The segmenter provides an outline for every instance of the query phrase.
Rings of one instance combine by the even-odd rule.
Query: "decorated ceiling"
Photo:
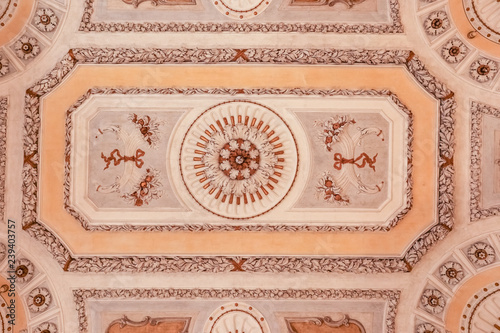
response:
[[[0,318],[1,332],[30,333],[154,333],[449,333],[500,333],[500,2],[493,0],[0,0]]]

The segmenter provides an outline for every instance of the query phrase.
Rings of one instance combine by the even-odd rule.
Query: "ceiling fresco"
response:
[[[500,130],[500,26],[500,2],[492,0],[41,0],[0,0],[0,289],[0,324],[2,332],[29,333],[158,333],[461,333],[500,331]]]

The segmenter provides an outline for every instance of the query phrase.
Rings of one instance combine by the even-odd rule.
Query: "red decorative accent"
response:
[[[453,160],[453,156],[450,158],[446,156],[442,155],[440,156],[444,161],[444,163],[439,167],[442,169],[449,166],[453,166],[454,161]]]
[[[37,152],[35,151],[28,155],[24,155],[24,164],[29,164],[32,168],[36,168],[37,166],[37,165],[32,159],[36,154]]]
[[[346,125],[351,124],[355,124],[356,122],[355,120],[346,118],[347,119],[343,120],[333,123],[328,123],[328,125],[325,130],[324,128],[324,133],[326,133],[325,140],[324,144],[325,143],[327,150],[327,151],[331,151],[331,146],[332,144],[343,130]]]
[[[356,159],[352,158],[353,159],[347,159],[343,157],[341,153],[335,153],[334,156],[334,160],[336,161],[333,165],[335,169],[340,170],[342,169],[342,165],[345,164],[353,164],[357,166],[359,168],[363,168],[367,165],[366,164],[376,172],[375,168],[376,158],[378,154],[378,153],[373,156],[373,158],[370,158],[367,154],[363,152]],[[361,164],[356,163],[360,160],[361,160]]]
[[[242,266],[243,266],[247,259],[242,259],[238,262],[236,262],[233,258],[232,260],[231,258],[227,260],[235,267],[230,271],[239,271],[243,272],[245,271]]]
[[[137,148],[135,156],[122,156],[119,150],[117,149],[116,149],[111,152],[110,157],[106,157],[101,151],[101,158],[106,162],[106,166],[104,170],[108,169],[111,162],[113,162],[114,166],[120,165],[121,161],[128,162],[130,161],[135,162],[136,167],[141,168],[145,162],[141,159],[145,154],[144,150],[138,149]]]
[[[328,200],[327,201],[331,200],[348,203],[351,202],[347,199],[343,198],[340,192],[336,190],[337,188],[335,184],[332,179],[328,178],[326,179],[325,179],[323,184],[322,189],[324,193],[324,200]]]
[[[234,62],[241,58],[244,60],[248,62],[249,60],[249,59],[245,53],[248,50],[246,49],[235,49],[235,50],[237,53],[233,59],[230,61]]]
[[[153,132],[154,127],[152,123],[151,122],[151,118],[147,115],[141,118],[139,118],[137,114],[133,114],[130,119],[134,123],[135,123],[146,141],[147,141],[150,146],[153,142],[152,137],[154,137],[154,130]]]
[[[147,170],[147,174],[144,179],[140,182],[139,187],[136,191],[128,195],[130,197],[134,199],[134,205],[137,206],[141,206],[145,203],[148,204],[148,203],[145,199],[151,189],[151,187],[155,187],[151,184],[154,178],[154,174],[150,174],[150,170],[148,168]]]

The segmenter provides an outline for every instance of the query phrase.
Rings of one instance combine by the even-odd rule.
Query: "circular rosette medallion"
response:
[[[241,20],[253,18],[263,12],[270,4],[271,0],[213,0],[213,3],[218,10],[226,16],[234,19]]]
[[[253,102],[241,101],[230,101],[213,106],[201,114],[190,127],[182,143],[180,163],[184,182],[193,198],[203,207],[216,215],[236,219],[256,217],[272,209],[286,196],[294,181],[297,170],[298,156],[295,139],[284,120],[268,107]]]

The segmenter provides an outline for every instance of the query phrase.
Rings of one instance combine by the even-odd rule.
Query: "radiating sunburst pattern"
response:
[[[271,209],[280,202],[287,193],[293,182],[296,172],[298,159],[295,141],[287,125],[274,111],[257,103],[242,101],[232,101],[219,104],[205,111],[194,123],[189,130],[183,143],[181,165],[184,181],[193,198],[205,208],[218,215],[233,218],[247,218],[259,215]]]

